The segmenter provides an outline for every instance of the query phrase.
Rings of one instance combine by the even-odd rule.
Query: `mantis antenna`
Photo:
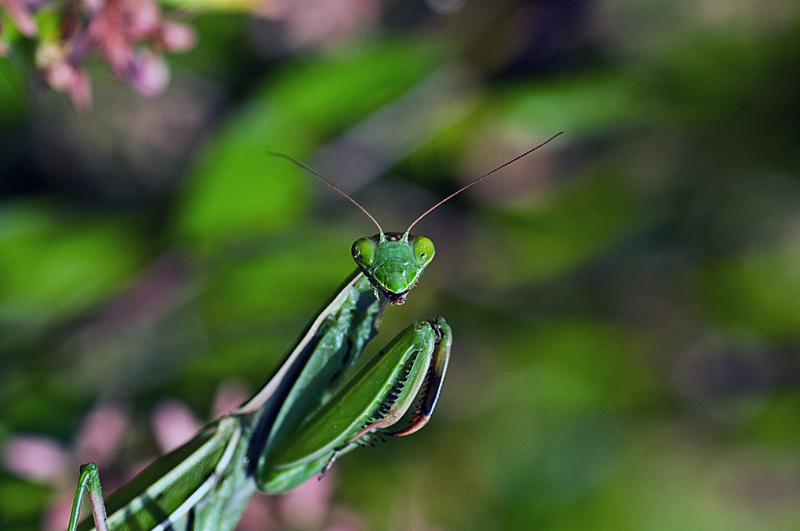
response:
[[[409,225],[405,232],[406,237],[415,225],[434,210],[457,195],[484,179],[524,157],[544,146],[563,133],[563,131],[554,135],[545,141],[481,176],[446,197],[428,209]],[[383,230],[378,222],[367,210],[351,197],[337,186],[307,166],[287,155],[281,153],[269,151],[268,154],[288,160],[316,177],[321,181],[339,193],[351,202],[370,218],[374,224],[378,227],[380,234],[383,234]]]
[[[563,131],[554,135],[545,141],[531,149],[517,156],[487,173],[479,177],[443,199],[428,209],[409,225],[405,232],[406,236],[413,227],[420,221],[434,210],[457,195],[484,179],[544,146],[563,133]]]
[[[267,154],[285,159],[293,163],[316,177],[350,201],[371,219],[378,229],[382,235],[383,231],[380,225],[377,221],[367,210],[351,197],[337,186],[307,166],[287,155],[281,153],[269,151]]]

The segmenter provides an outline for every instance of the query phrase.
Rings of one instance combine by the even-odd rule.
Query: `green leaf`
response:
[[[0,212],[0,319],[8,323],[31,325],[73,316],[108,298],[109,294],[123,287],[125,282],[143,262],[136,241],[123,223],[106,220],[78,221],[60,218],[42,204],[24,204],[6,205]]]
[[[301,160],[308,156],[317,145],[345,127],[351,125],[408,89],[435,66],[438,57],[427,45],[386,43],[291,66],[279,72],[262,86],[212,141],[190,175],[186,196],[178,212],[176,231],[200,250],[209,251],[232,239],[245,238],[273,232],[294,223],[306,207],[306,191],[312,180],[289,162],[268,156],[269,151],[281,152]]]

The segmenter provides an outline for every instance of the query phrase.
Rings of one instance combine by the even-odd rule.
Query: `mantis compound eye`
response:
[[[435,253],[434,243],[429,238],[422,236],[416,236],[413,241],[413,253],[415,258],[420,266],[424,267],[428,265],[432,259]]]
[[[373,238],[362,238],[353,243],[352,250],[352,254],[353,258],[358,265],[365,268],[368,268],[373,265],[375,258],[377,244]]]

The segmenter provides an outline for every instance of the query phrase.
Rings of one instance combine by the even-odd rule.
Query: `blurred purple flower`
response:
[[[192,47],[196,40],[196,36],[194,30],[188,26],[182,24],[170,22],[163,22],[159,29],[158,41],[162,44],[164,48],[170,51],[183,51]]]
[[[29,37],[33,36],[38,32],[38,28],[32,14],[35,9],[42,5],[41,0],[0,0],[0,7],[4,8],[14,22],[21,33]],[[0,33],[2,33],[2,27],[0,24]]]
[[[118,77],[128,80],[139,93],[148,96],[159,94],[166,87],[168,80],[168,68],[160,54],[161,50],[172,51],[184,51],[195,43],[195,32],[187,26],[173,22],[164,22],[158,4],[153,0],[106,0],[88,23],[86,34],[92,45],[96,46],[114,74]],[[140,42],[149,45],[137,51],[137,46]]]
[[[91,102],[91,88],[88,75],[84,69],[75,65],[68,59],[68,55],[64,47],[54,42],[46,42],[41,44],[37,51],[36,60],[37,65],[44,73],[47,83],[54,89],[68,93],[73,103],[76,108],[87,108]]]
[[[43,437],[34,435],[20,435],[12,438],[3,449],[3,460],[5,468],[10,472],[21,477],[45,484],[51,484],[60,480],[63,472],[71,461],[71,457],[68,451],[61,447],[55,442]]]
[[[146,96],[153,96],[162,92],[168,84],[169,76],[169,71],[167,65],[162,56],[156,56],[146,50],[136,54],[132,62],[129,78],[132,86],[139,94]]]
[[[158,26],[160,17],[160,10],[153,0],[105,0],[101,7],[90,19],[86,32],[91,43],[97,48],[108,64],[112,72],[119,77],[126,77],[132,68],[134,61],[134,45],[138,39],[142,39],[155,32]]]
[[[60,31],[53,32],[64,36],[59,40],[41,40],[36,56],[36,62],[50,88],[68,93],[76,108],[87,107],[91,102],[91,91],[89,79],[83,64],[97,50],[115,77],[128,83],[142,95],[153,96],[162,92],[168,84],[169,74],[167,65],[162,56],[164,52],[184,51],[193,46],[197,38],[193,29],[180,23],[164,21],[160,7],[155,0],[83,0],[69,4],[62,14]],[[43,4],[43,0],[0,0],[0,7],[5,8],[22,34],[31,37],[38,31],[32,12]]]
[[[165,399],[157,404],[152,415],[151,427],[160,451],[166,453],[178,447],[188,441],[198,432],[202,425],[196,414],[182,401],[175,399]],[[215,394],[212,407],[212,418],[216,419],[228,414],[234,409],[243,403],[249,396],[246,386],[236,380],[230,380],[222,383]]]

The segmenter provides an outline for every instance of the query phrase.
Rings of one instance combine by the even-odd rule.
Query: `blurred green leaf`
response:
[[[620,129],[652,122],[658,117],[661,110],[653,101],[622,72],[605,71],[578,76],[552,79],[542,83],[520,85],[501,93],[501,116],[513,127],[533,128],[537,131],[564,131],[571,136],[595,134],[610,128]]]
[[[136,237],[123,222],[108,219],[80,220],[59,219],[45,204],[7,204],[0,212],[0,319],[16,326],[34,327],[52,320],[72,317],[94,305],[106,300],[110,294],[124,287],[129,278],[143,263],[143,257]]]
[[[795,336],[800,327],[800,307],[797,303],[800,298],[800,239],[788,238],[782,242],[730,258],[717,260],[704,270],[699,280],[709,308],[714,316],[727,326],[737,327],[777,338]]]
[[[25,115],[28,107],[24,85],[20,70],[15,68],[10,58],[0,57],[0,131],[15,123]]]
[[[40,509],[42,505],[52,494],[49,488],[22,480],[9,478],[6,474],[0,472],[0,512],[3,516],[0,528],[5,529],[21,529],[23,525],[33,526],[40,523]]]
[[[291,163],[267,155],[269,151],[284,153],[301,160],[309,154],[312,146],[338,132],[409,88],[436,65],[438,55],[426,43],[395,43],[389,42],[344,53],[336,57],[293,65],[264,83],[210,144],[191,175],[186,197],[177,218],[178,233],[202,249],[214,248],[233,238],[257,234],[268,234],[297,220],[305,205],[304,193],[312,179]]]
[[[506,250],[501,255],[493,257],[491,264],[486,264],[483,270],[492,272],[482,276],[480,284],[489,283],[496,287],[539,282],[574,269],[603,253],[617,242],[649,227],[652,222],[650,213],[644,211],[629,189],[615,176],[602,171],[592,176],[556,187],[534,199],[534,203],[526,208],[519,207],[499,214],[500,223],[493,229],[494,248]]]

